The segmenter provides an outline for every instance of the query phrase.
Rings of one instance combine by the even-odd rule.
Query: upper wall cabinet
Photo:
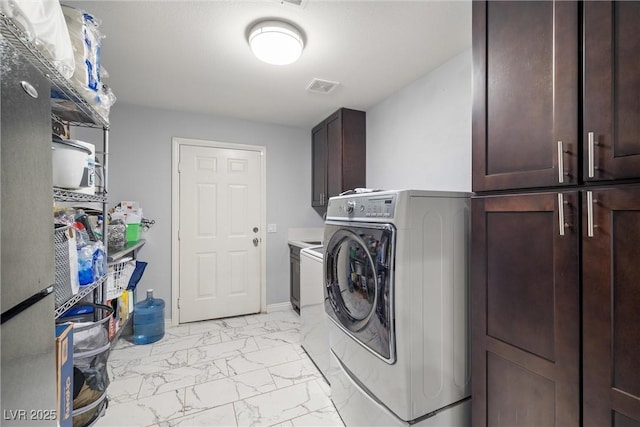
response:
[[[312,129],[312,207],[319,207],[326,206],[325,200],[327,192],[327,182],[326,178],[327,170],[327,127],[324,122]]]
[[[312,129],[312,207],[322,214],[325,212],[329,197],[335,196],[347,190],[359,187],[365,187],[366,173],[366,112],[343,108],[331,115]]]
[[[640,177],[640,34],[637,27],[640,22],[640,2],[599,2],[585,1],[584,6],[584,99],[583,168],[586,181],[636,178]]]
[[[473,46],[474,92],[472,129],[473,143],[473,191],[481,191],[569,185],[578,182],[578,130],[579,19],[577,2],[497,1],[496,2],[473,2]]]
[[[579,31],[579,8],[576,2],[554,1],[510,2],[473,2],[474,109],[473,114],[473,190],[477,192],[580,184],[585,182],[640,178],[640,96],[640,33],[637,28],[640,17],[640,2],[587,1],[583,3],[583,35]],[[583,130],[577,125],[582,112]],[[578,102],[581,93],[583,104]]]

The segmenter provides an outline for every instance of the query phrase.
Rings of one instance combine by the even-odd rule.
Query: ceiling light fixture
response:
[[[248,40],[252,51],[257,58],[270,64],[279,65],[285,65],[295,62],[300,56],[304,47],[304,41],[301,32],[295,26],[281,21],[273,20],[268,20],[259,22],[253,26],[249,32]]]

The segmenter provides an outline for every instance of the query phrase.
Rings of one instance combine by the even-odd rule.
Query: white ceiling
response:
[[[300,127],[312,127],[340,106],[366,110],[399,89],[414,81],[455,55],[471,46],[471,1],[304,0],[301,7],[275,0],[141,1],[62,1],[67,4],[87,10],[102,21],[101,32],[106,36],[102,49],[102,64],[111,76],[104,81],[112,87],[118,102]],[[306,45],[300,61],[286,66],[275,66],[260,62],[252,55],[246,40],[247,29],[252,23],[265,18],[282,18],[294,23],[305,32]],[[341,84],[329,94],[311,93],[305,90],[313,78],[336,81]]]

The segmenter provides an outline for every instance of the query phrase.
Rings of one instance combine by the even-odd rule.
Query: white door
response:
[[[178,306],[180,323],[225,317],[259,312],[261,308],[261,220],[262,163],[260,151],[181,144],[179,150],[179,295]]]

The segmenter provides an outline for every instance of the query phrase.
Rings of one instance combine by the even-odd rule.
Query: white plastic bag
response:
[[[70,78],[73,74],[75,67],[75,60],[67,25],[58,0],[0,0],[0,9],[27,37],[54,65],[65,78]]]
[[[100,51],[103,37],[98,28],[100,22],[87,12],[63,4],[62,9],[65,21],[68,28],[70,39],[75,58],[76,67],[71,80],[74,85],[83,92],[83,95],[89,100],[93,100],[98,96],[98,92],[101,88],[101,76]]]

